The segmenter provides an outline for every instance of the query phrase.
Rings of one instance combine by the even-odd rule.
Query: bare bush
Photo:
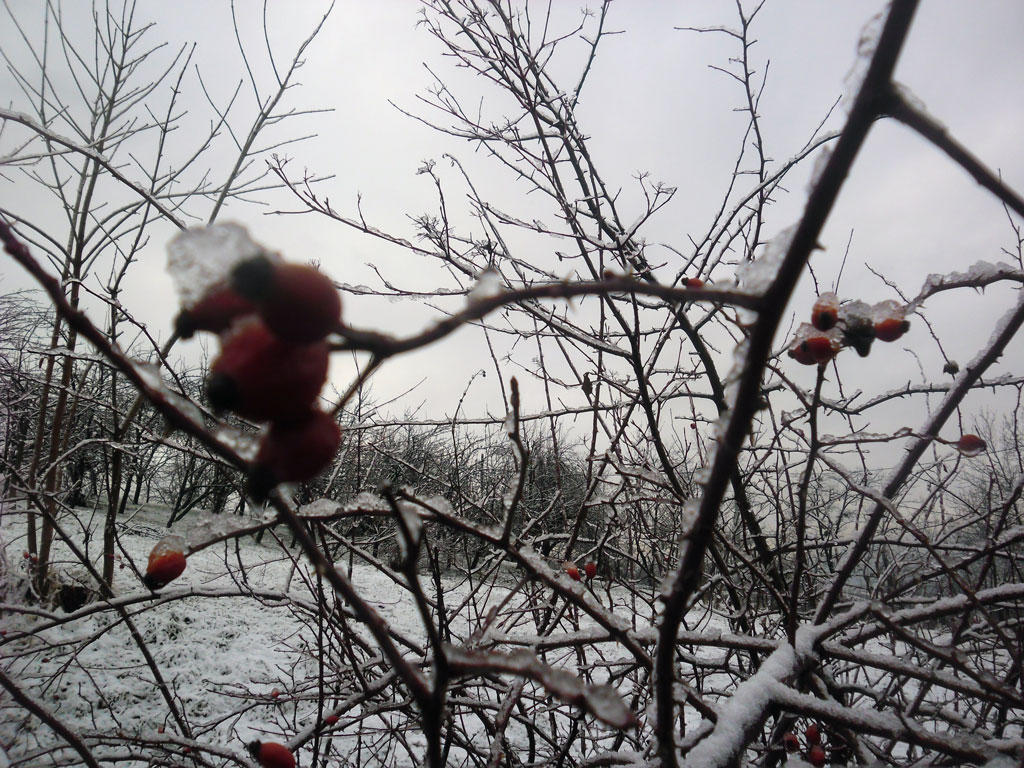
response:
[[[894,1],[869,49],[841,131],[810,133],[787,161],[771,161],[757,110],[766,88],[752,51],[758,6],[739,4],[733,25],[686,32],[728,36],[736,52],[723,69],[737,90],[748,127],[716,214],[699,233],[667,244],[646,241],[644,231],[677,191],[640,174],[625,196],[594,154],[579,106],[608,28],[609,2],[564,29],[552,11],[499,2],[429,0],[421,18],[456,69],[439,75],[416,117],[483,154],[492,168],[449,156],[420,170],[436,189],[437,210],[411,216],[411,232],[384,231],[357,210],[339,210],[278,157],[268,167],[305,211],[433,264],[445,284],[426,294],[381,271],[379,287],[341,285],[347,296],[415,296],[442,308],[434,324],[399,337],[347,318],[330,337],[332,352],[359,360],[358,376],[330,404],[343,433],[334,463],[315,479],[271,493],[267,513],[231,516],[245,506],[242,476],[252,467],[251,424],[214,419],[185,375],[167,384],[117,345],[117,325],[97,323],[78,310],[79,273],[54,274],[29,247],[47,252],[44,235],[5,212],[4,249],[37,279],[56,309],[52,350],[62,329],[91,343],[97,363],[142,396],[104,435],[116,441],[150,407],[149,441],[176,452],[157,472],[140,453],[136,479],[160,475],[172,519],[202,504],[222,514],[184,519],[190,569],[206,569],[189,585],[115,592],[67,522],[89,529],[60,496],[61,476],[42,474],[69,447],[63,419],[41,408],[33,443],[10,410],[5,466],[26,495],[28,521],[42,520],[97,598],[61,614],[44,603],[5,603],[25,620],[3,643],[8,710],[27,711],[54,731],[13,755],[21,763],[250,765],[235,737],[257,730],[311,764],[772,766],[787,761],[904,765],[1020,762],[1022,713],[1021,530],[1020,376],[1012,364],[996,369],[1024,320],[1018,289],[994,328],[979,335],[975,358],[958,365],[947,357],[927,313],[938,295],[1024,281],[1024,200],[913,102],[892,79],[917,3]],[[884,293],[820,298],[811,324],[780,334],[791,315],[811,321],[813,300],[795,293],[845,181],[875,123],[899,120],[973,176],[1007,212],[1013,237],[1003,262],[925,278],[917,294],[889,283]],[[252,677],[216,683],[227,709],[177,693],[175,647],[194,633],[185,604],[219,602],[262,610],[257,622],[293,627],[278,684]],[[500,380],[504,399],[497,417],[401,415],[373,401],[374,375],[467,326],[476,327],[479,356]],[[54,713],[49,689],[64,672],[33,680],[26,664],[46,654],[66,667],[99,675],[81,652],[105,636],[125,642],[154,686],[144,717],[111,728]],[[865,392],[844,384],[903,335],[945,365],[900,388],[874,376]],[[819,164],[798,223],[766,242],[765,217],[790,174],[814,156]],[[527,194],[520,210],[504,210],[487,196],[488,173],[501,174]],[[1006,413],[972,425],[968,400],[987,387],[1005,394]],[[49,367],[42,385],[74,396],[75,343],[67,343],[59,387]],[[457,88],[461,69],[487,82],[487,98],[470,102]],[[896,400],[923,403],[913,424],[895,424],[885,411]],[[272,545],[268,561],[252,563],[242,545],[250,535]],[[120,478],[105,494],[123,509],[104,520],[113,537],[124,507]],[[49,464],[14,459],[22,444],[51,451]],[[124,413],[127,399],[107,378],[109,412]],[[150,187],[131,204],[143,211],[158,191]],[[123,562],[138,573],[140,554],[124,551]],[[96,171],[103,163],[77,147]]]

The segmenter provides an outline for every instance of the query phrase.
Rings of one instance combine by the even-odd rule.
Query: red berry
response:
[[[258,305],[260,314],[267,326],[282,339],[300,344],[320,340],[336,329],[340,321],[341,303],[340,295],[329,277],[312,266],[273,262],[262,255],[238,263],[232,272],[231,281],[236,291]]]
[[[597,567],[596,562],[590,561],[585,564],[584,568],[584,572],[588,580],[593,579],[596,575],[597,571]]]
[[[26,550],[27,551],[23,551],[23,558],[27,560],[28,558],[29,560],[31,556],[29,552]]]
[[[146,573],[143,578],[143,582],[151,589],[161,588],[182,574],[186,567],[186,558],[184,552],[185,542],[178,536],[168,536],[156,544],[150,554],[148,560]]]
[[[817,364],[809,349],[804,346],[802,342],[788,349],[788,355],[802,365],[812,365]]]
[[[566,561],[563,565],[563,568],[570,578],[576,581],[581,581],[581,576],[580,571],[575,563]]]
[[[212,365],[206,388],[207,395],[215,410],[232,410],[244,417],[257,421],[283,421],[294,420],[306,414],[315,402],[326,379],[329,360],[327,343],[299,345],[280,340],[261,322],[255,319],[235,328],[224,340],[221,352]]]
[[[987,442],[975,434],[963,434],[957,443],[957,447],[961,454],[970,457],[979,455],[987,449]]]
[[[786,732],[783,736],[783,745],[787,752],[793,753],[799,750],[800,745],[798,737],[793,732]]]
[[[814,327],[822,331],[827,331],[835,326],[838,318],[839,302],[838,297],[833,293],[825,293],[820,295],[812,308],[811,317],[811,322]]]
[[[162,725],[158,727],[157,732],[159,734],[164,734],[165,732],[165,727]]]
[[[278,483],[312,479],[331,463],[340,442],[340,428],[331,414],[320,411],[310,411],[304,419],[292,423],[274,424],[263,438],[257,457],[249,476],[249,491],[258,498],[262,498]]]
[[[252,302],[239,295],[230,285],[216,284],[200,300],[190,307],[182,309],[175,320],[175,329],[180,338],[188,339],[198,331],[220,333],[228,329],[233,322],[240,317],[255,313],[256,307]]]
[[[818,744],[821,740],[820,732],[817,724],[811,723],[805,730],[805,737],[810,744]]]
[[[802,344],[816,363],[823,364],[834,358],[838,351],[832,340],[825,336],[813,336],[806,339]]]
[[[276,688],[274,688],[271,692],[270,694],[271,698],[278,698],[281,694],[280,690]]]
[[[50,659],[48,658],[50,657],[44,657],[41,659],[41,663],[48,663]]]
[[[336,724],[339,720],[338,716],[332,714],[325,717],[324,721],[328,725],[332,725]]]
[[[816,768],[820,768],[826,764],[827,760],[825,749],[818,743],[811,745],[807,752],[807,761]]]
[[[258,761],[262,768],[295,768],[296,762],[292,753],[283,745],[277,742],[259,741],[254,741],[248,745],[248,750],[254,759]]]
[[[704,286],[704,282],[697,278],[689,278],[685,280],[685,287],[692,289],[699,289]]]
[[[884,342],[892,342],[900,338],[908,330],[910,325],[908,321],[904,319],[895,317],[888,317],[874,324],[875,337]]]

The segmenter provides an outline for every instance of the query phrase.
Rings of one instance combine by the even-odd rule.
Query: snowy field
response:
[[[59,607],[46,610],[24,600],[26,566],[23,515],[5,514],[1,528],[5,572],[0,649],[7,672],[25,691],[93,745],[112,734],[108,744],[93,748],[98,756],[130,758],[125,746],[136,740],[166,744],[168,758],[189,747],[203,754],[208,765],[248,765],[244,745],[255,738],[304,744],[297,750],[300,765],[310,765],[313,733],[323,734],[320,755],[330,742],[335,756],[350,754],[365,764],[409,764],[408,754],[422,747],[418,733],[408,732],[403,748],[392,754],[374,754],[348,728],[360,720],[353,715],[328,729],[320,718],[326,714],[310,681],[316,679],[317,629],[312,597],[317,582],[285,531],[267,533],[260,544],[250,535],[217,544],[191,554],[185,574],[154,596],[137,578],[153,545],[166,534],[166,509],[144,508],[127,515],[118,528],[122,556],[115,570],[115,603],[125,614],[89,604],[68,615]],[[485,622],[490,608],[499,604],[508,619],[500,624],[500,632],[529,637],[537,632],[530,616],[509,593],[515,579],[498,577],[473,586],[453,576],[443,580],[444,599],[456,620],[451,627],[453,643],[461,643]],[[419,644],[426,636],[413,600],[396,576],[355,560],[351,580],[397,633]],[[61,742],[42,722],[5,694],[1,697],[0,740],[10,759],[19,765],[53,765],[46,748]],[[123,616],[130,617],[190,727],[193,739],[183,737]],[[650,624],[649,606],[604,585],[603,603],[624,601],[616,609],[640,628]],[[67,550],[59,546],[54,560],[67,579],[89,580],[81,565],[72,565]],[[99,551],[101,518],[96,515],[87,537],[83,524],[75,538],[93,554]],[[486,744],[488,737],[479,721],[462,719],[467,741]],[[359,734],[385,730],[389,715],[363,715]],[[600,664],[571,670],[592,682],[604,682],[608,672]],[[194,539],[197,530],[216,531],[193,518],[173,530]],[[548,663],[576,666],[574,650],[547,654]],[[568,611],[565,621],[582,632],[594,625]],[[506,735],[513,743],[521,730],[513,720]],[[63,765],[76,765],[77,754],[65,751]],[[220,519],[232,525],[248,521],[226,516]],[[338,568],[348,569],[348,557]]]

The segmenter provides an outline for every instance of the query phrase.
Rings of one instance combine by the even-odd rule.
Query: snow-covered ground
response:
[[[24,515],[7,512],[0,523],[4,558],[6,592],[0,622],[0,656],[7,672],[30,696],[94,746],[104,733],[119,737],[95,749],[98,754],[128,756],[123,745],[135,739],[167,742],[170,752],[191,743],[199,746],[206,759],[216,760],[207,750],[223,755],[218,765],[247,764],[244,745],[255,738],[286,742],[317,725],[318,703],[309,690],[293,698],[299,682],[311,679],[317,655],[314,613],[307,611],[315,578],[285,530],[266,534],[260,544],[247,535],[199,550],[190,556],[185,573],[154,597],[137,579],[154,544],[167,534],[165,509],[144,507],[125,517],[118,527],[123,556],[115,569],[114,601],[124,612],[88,605],[69,615],[58,607],[45,609],[25,599]],[[378,610],[393,630],[416,642],[424,641],[424,630],[411,594],[390,575],[356,560],[351,576],[360,593]],[[23,765],[52,765],[46,748],[64,742],[28,710],[1,694],[0,740],[11,759]],[[451,632],[457,643],[479,628],[488,608],[505,600],[513,581],[499,578],[472,595],[466,583],[451,577],[442,585],[448,609],[462,606]],[[185,740],[124,617],[136,627],[193,733],[193,742]],[[67,527],[81,546],[87,541],[94,565],[99,569],[99,515],[94,517],[89,536],[69,518]],[[65,574],[89,581],[82,565],[72,564],[67,549],[58,543],[54,560]],[[536,632],[527,612],[520,612],[521,619],[505,621],[501,629],[529,636]],[[642,603],[619,606],[642,626],[652,623]],[[334,748],[342,753],[359,746],[354,736],[339,731]],[[196,528],[212,529],[192,518],[174,528],[194,541]],[[401,763],[401,755],[363,755],[363,762]],[[477,724],[467,723],[467,738],[475,742],[489,738]],[[607,680],[607,669],[598,666],[585,671],[591,682]],[[300,765],[308,765],[311,742],[300,752]],[[605,593],[604,602],[628,598],[612,590]],[[548,654],[553,663],[573,655],[564,651]],[[520,727],[513,720],[506,736],[514,740]],[[64,750],[65,764],[76,764],[77,754]],[[408,733],[411,748],[420,743],[418,734]],[[578,622],[582,630],[595,626],[584,617]],[[240,518],[220,518],[234,526]],[[511,617],[515,606],[503,606]]]

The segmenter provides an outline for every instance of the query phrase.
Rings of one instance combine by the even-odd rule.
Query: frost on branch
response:
[[[469,652],[451,645],[445,645],[445,654],[452,670],[462,674],[504,672],[528,678],[540,684],[553,696],[563,701],[580,707],[599,720],[614,728],[633,728],[637,723],[635,715],[612,686],[586,684],[571,672],[545,664],[529,651],[506,654],[497,652],[477,653]]]

